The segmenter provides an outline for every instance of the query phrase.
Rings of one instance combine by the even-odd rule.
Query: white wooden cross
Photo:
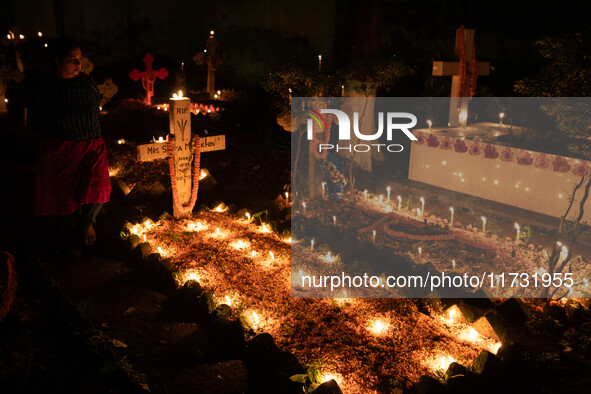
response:
[[[170,122],[170,134],[167,139],[175,138],[172,148],[174,163],[174,174],[171,174],[171,183],[173,183],[173,216],[178,219],[189,216],[193,207],[187,205],[191,202],[193,182],[193,168],[194,160],[199,158],[193,157],[193,151],[190,118],[190,99],[183,97],[176,97],[170,100],[169,116]],[[169,158],[167,141],[157,142],[137,145],[137,161],[150,161],[162,158]],[[216,151],[225,149],[225,135],[200,138],[200,152]],[[174,179],[176,182],[176,190],[178,200],[174,197],[175,189]],[[198,173],[196,179],[200,178]]]
[[[449,126],[454,127],[465,126],[467,122],[469,100],[474,94],[476,87],[476,80],[478,76],[484,76],[489,75],[490,66],[490,62],[477,62],[475,56],[474,39],[475,31],[472,29],[465,29],[463,25],[456,31],[455,53],[461,60],[457,62],[452,62],[434,61],[432,75],[437,76],[452,76],[452,86],[449,117]]]

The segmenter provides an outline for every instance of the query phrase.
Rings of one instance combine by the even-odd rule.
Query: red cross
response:
[[[145,102],[147,105],[151,105],[151,99],[154,94],[154,83],[156,78],[163,79],[168,76],[168,71],[163,67],[156,71],[153,70],[152,67],[154,60],[153,56],[149,53],[144,56],[143,61],[146,67],[146,71],[142,72],[137,69],[132,70],[129,75],[132,80],[137,81],[140,79],[142,80],[142,85],[146,91],[146,95]]]

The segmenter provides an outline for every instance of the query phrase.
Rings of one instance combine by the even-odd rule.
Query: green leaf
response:
[[[305,384],[308,376],[307,374],[298,374],[294,375],[289,378],[290,380],[298,383]]]

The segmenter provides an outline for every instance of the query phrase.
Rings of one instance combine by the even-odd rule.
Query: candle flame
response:
[[[515,227],[517,231],[520,231],[520,225],[519,227],[518,223],[515,223],[514,227]]]
[[[269,251],[269,253],[271,257],[271,259],[275,260],[273,259],[275,259],[274,253],[271,251]]]
[[[199,278],[196,273],[190,273],[188,276],[189,280],[194,280],[199,281]]]

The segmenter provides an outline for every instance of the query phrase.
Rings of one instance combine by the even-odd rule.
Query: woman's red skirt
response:
[[[83,204],[108,202],[111,190],[108,164],[104,140],[100,138],[95,139],[78,141],[68,141],[49,139],[44,139],[40,141],[39,157],[36,177],[35,200],[35,215],[67,215],[73,213]]]

